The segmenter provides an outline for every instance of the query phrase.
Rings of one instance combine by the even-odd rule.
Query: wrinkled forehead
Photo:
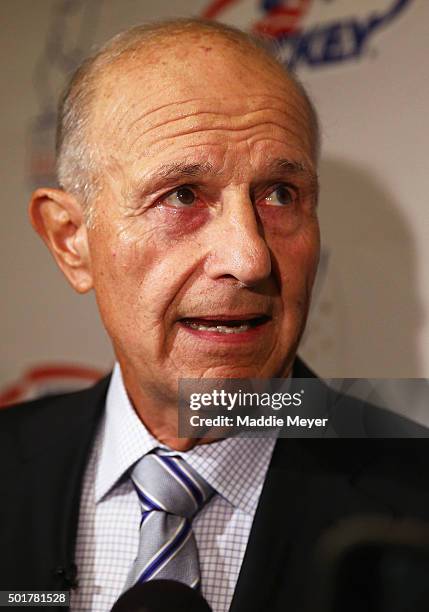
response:
[[[162,146],[172,134],[180,137],[180,130],[195,135],[200,130],[214,130],[223,125],[224,119],[231,119],[240,130],[245,118],[254,117],[257,122],[263,112],[271,112],[274,117],[284,115],[278,122],[287,121],[289,129],[303,141],[304,148],[312,149],[309,105],[294,83],[279,65],[262,51],[244,47],[218,37],[196,36],[174,43],[170,41],[136,51],[109,65],[99,80],[92,113],[92,136],[96,141],[100,152],[109,157],[138,155]]]

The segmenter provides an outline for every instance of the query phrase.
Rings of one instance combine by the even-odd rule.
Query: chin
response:
[[[276,377],[282,377],[286,367],[283,363],[273,367],[267,363],[257,364],[252,363],[247,365],[243,364],[224,363],[217,365],[211,365],[203,370],[201,368],[195,369],[191,369],[187,372],[182,372],[178,378],[210,379],[213,378],[231,379],[238,378],[242,379],[261,378],[266,379]]]

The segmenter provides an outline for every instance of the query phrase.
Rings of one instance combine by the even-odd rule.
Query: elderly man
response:
[[[60,109],[58,136],[58,176],[61,189],[41,188],[32,195],[30,218],[72,287],[81,294],[94,288],[101,316],[118,359],[112,376],[89,391],[38,401],[4,411],[2,416],[4,485],[8,491],[1,508],[2,588],[49,589],[71,588],[71,610],[108,611],[122,592],[137,582],[170,577],[200,590],[215,612],[245,612],[290,609],[299,598],[305,557],[322,530],[337,518],[359,511],[380,512],[386,508],[375,492],[361,495],[350,481],[370,461],[366,451],[353,445],[330,447],[289,440],[232,438],[218,441],[177,437],[177,387],[179,378],[230,377],[245,378],[308,377],[312,374],[295,356],[305,324],[319,255],[317,184],[318,132],[316,114],[302,87],[269,53],[242,32],[216,24],[187,20],[137,27],[118,35],[78,69],[65,92]]]

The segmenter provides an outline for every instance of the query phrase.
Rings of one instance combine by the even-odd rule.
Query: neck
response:
[[[121,366],[122,375],[124,386],[130,401],[136,413],[151,435],[165,445],[174,450],[182,451],[186,451],[198,445],[211,443],[219,439],[208,436],[197,438],[179,437],[178,432],[178,402],[176,396],[174,399],[166,396],[159,397],[154,393],[148,393],[149,386],[148,384],[144,390],[134,375],[125,368]]]

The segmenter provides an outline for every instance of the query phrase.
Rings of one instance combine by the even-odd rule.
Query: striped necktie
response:
[[[137,583],[142,583],[152,579],[172,579],[184,583],[193,588],[200,588],[200,574],[197,547],[191,525],[192,519],[215,491],[180,457],[170,451],[156,450],[146,455],[136,464],[131,473],[131,478],[139,498],[142,512],[140,527],[140,539],[137,557],[127,579],[124,591]]]

